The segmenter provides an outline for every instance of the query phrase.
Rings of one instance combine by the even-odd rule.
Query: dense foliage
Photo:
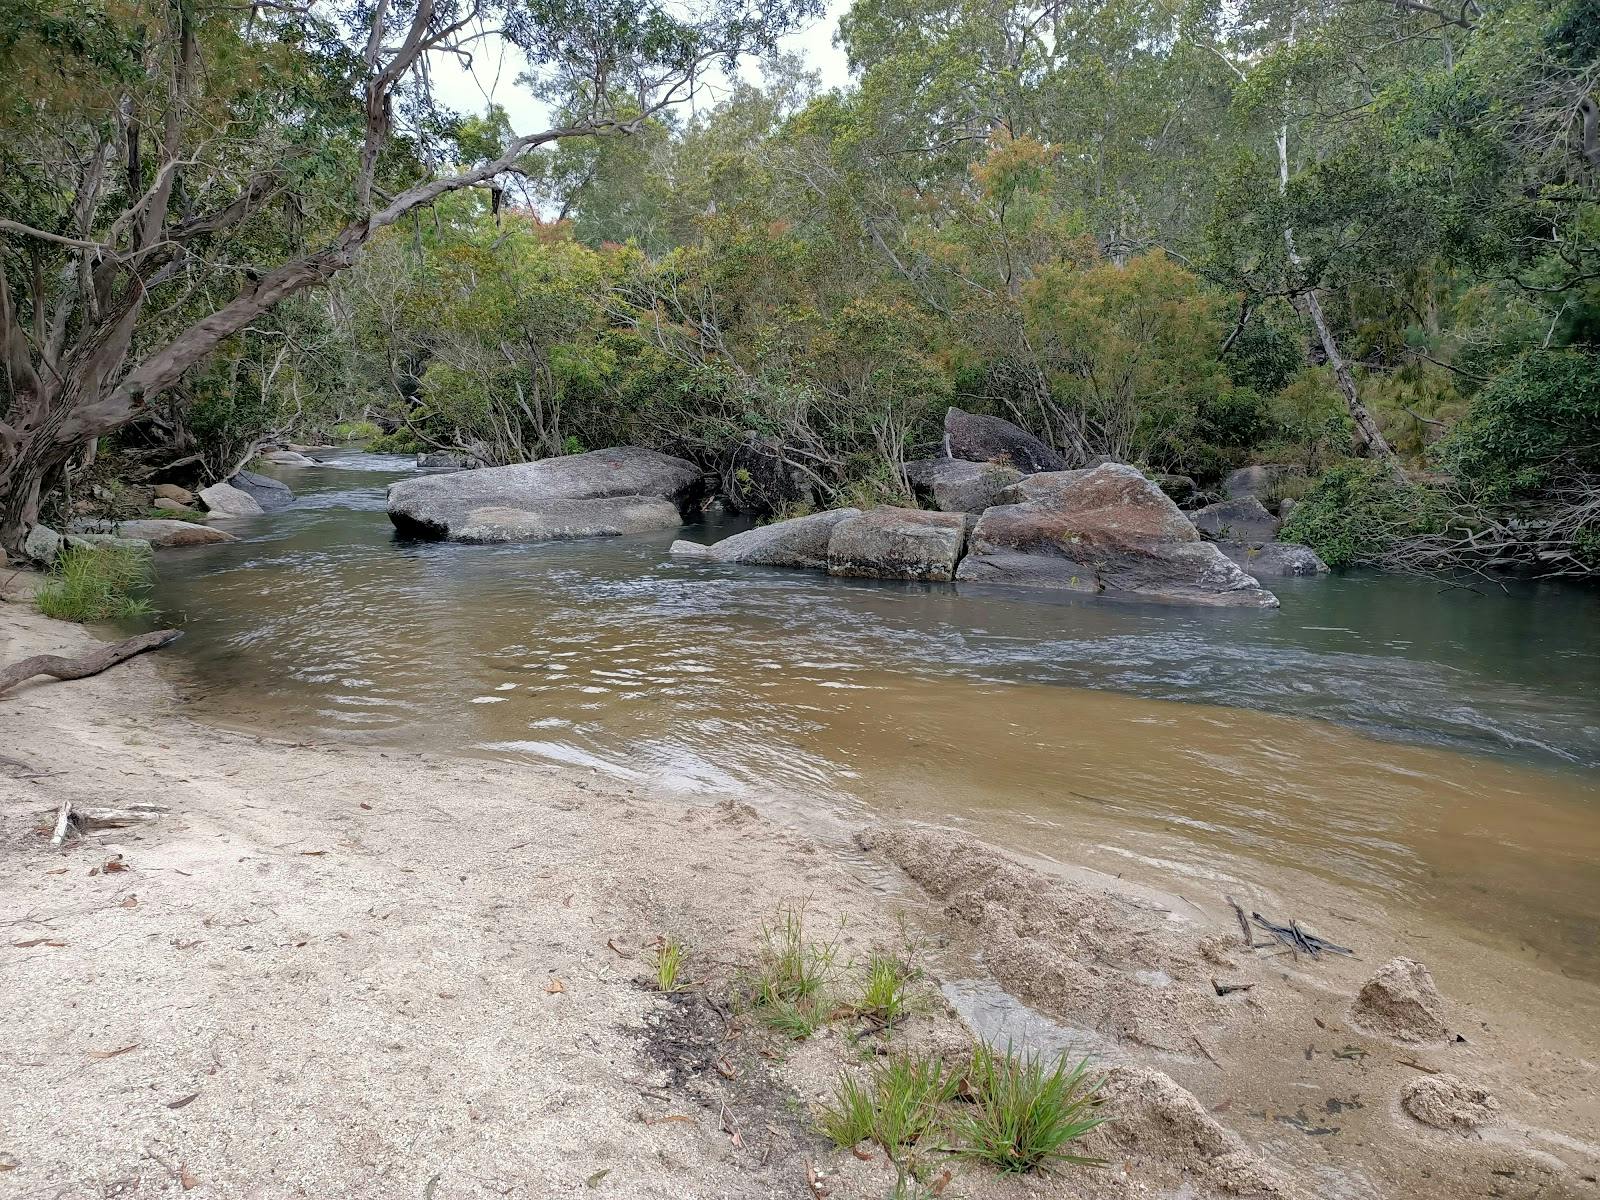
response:
[[[567,139],[526,159],[514,190],[449,195],[374,238],[356,267],[230,340],[152,413],[220,475],[262,436],[327,436],[355,421],[377,422],[386,449],[459,449],[496,463],[631,441],[682,453],[722,472],[730,495],[756,509],[909,497],[901,466],[936,446],[947,405],[1003,415],[1035,431],[1075,463],[1106,456],[1192,477],[1203,489],[1250,461],[1295,465],[1311,490],[1289,527],[1336,561],[1593,572],[1600,490],[1600,225],[1595,2],[1341,3],[1289,0],[1037,4],[1030,0],[856,0],[840,25],[853,83],[824,94],[794,59],[767,59],[761,85],[734,84],[711,110],[639,114],[626,138]],[[396,148],[443,170],[502,140],[504,113],[453,122]],[[115,71],[128,33],[111,12],[71,24],[75,55]],[[52,38],[48,5],[13,37]],[[317,78],[336,79],[340,60],[330,46]],[[787,483],[768,487],[760,469],[776,462]]]

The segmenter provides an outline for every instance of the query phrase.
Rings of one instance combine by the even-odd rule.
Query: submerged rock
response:
[[[162,519],[148,519],[123,522],[118,525],[118,533],[125,538],[134,539],[162,548],[224,543],[238,540],[236,536],[217,528],[180,520]]]
[[[960,580],[1056,588],[1137,599],[1222,606],[1276,607],[1278,600],[1210,543],[1202,542],[1193,524],[1163,491],[1134,467],[1108,463],[1089,470],[1035,475],[1007,490],[1016,502],[988,508],[972,531],[968,554],[956,574]]]
[[[1265,543],[1275,538],[1280,524],[1254,495],[1230,499],[1204,507],[1189,514],[1190,519],[1201,534],[1216,542],[1228,541],[1249,544]]]
[[[419,536],[467,541],[510,541],[616,535],[679,525],[684,512],[697,508],[704,494],[704,480],[697,466],[685,460],[637,447],[622,447],[519,464],[413,478],[389,485],[388,512],[397,529]]]
[[[1444,1002],[1429,971],[1423,964],[1404,957],[1396,957],[1388,962],[1364,985],[1353,1004],[1350,1013],[1353,1023],[1367,1031],[1396,1041],[1412,1043],[1440,1041],[1447,1036]]]
[[[1437,1129],[1465,1133],[1473,1131],[1493,1120],[1500,1108],[1498,1102],[1485,1090],[1473,1087],[1446,1073],[1409,1081],[1402,1089],[1400,1099],[1401,1107],[1417,1121]]]
[[[293,502],[293,493],[287,485],[275,479],[251,471],[241,471],[228,481],[231,486],[246,493],[265,511],[272,511],[286,507]]]
[[[670,552],[681,556],[706,557],[721,563],[799,568],[826,569],[828,565],[828,547],[834,529],[842,522],[861,515],[859,509],[846,508],[813,514],[754,528],[734,535],[709,546],[683,541],[674,542]]]
[[[881,506],[843,521],[833,529],[828,545],[827,558],[829,574],[847,577],[938,581],[953,580],[966,540],[966,521],[962,515]]]
[[[264,512],[262,506],[248,493],[227,483],[218,483],[204,489],[197,495],[211,513],[223,516],[236,516],[259,515]]]
[[[1025,474],[1064,470],[1068,465],[1060,455],[1035,436],[1011,422],[999,417],[968,413],[956,407],[947,409],[945,424],[945,451],[948,458],[1009,466]]]
[[[1329,569],[1316,553],[1308,547],[1298,544],[1272,541],[1253,545],[1238,542],[1224,541],[1215,544],[1225,555],[1249,574],[1259,579],[1274,577],[1307,577],[1327,573]]]
[[[978,514],[999,501],[1005,489],[1024,477],[1016,468],[1000,464],[952,459],[927,459],[905,463],[905,476],[919,499],[940,511]]]

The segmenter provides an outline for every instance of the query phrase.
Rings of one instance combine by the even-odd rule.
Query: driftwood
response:
[[[72,805],[70,800],[63,800],[59,808],[51,840],[52,846],[58,847],[62,846],[71,824],[73,814]]]
[[[1280,944],[1296,954],[1304,952],[1317,959],[1324,952],[1354,957],[1352,949],[1337,945],[1303,930],[1294,919],[1287,925],[1279,925],[1265,918],[1258,912],[1252,910],[1247,918],[1244,908],[1231,896],[1224,896],[1236,914],[1246,947],[1253,949]],[[1273,941],[1257,942],[1251,928],[1252,924],[1272,936]]]
[[[75,658],[52,655],[37,655],[0,669],[0,694],[24,681],[38,675],[48,675],[61,680],[73,680],[97,674],[133,656],[168,645],[182,635],[182,631],[170,629],[150,632],[97,648],[91,652]]]

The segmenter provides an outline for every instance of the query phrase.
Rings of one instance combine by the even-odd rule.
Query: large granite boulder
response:
[[[1297,464],[1258,464],[1235,470],[1225,477],[1222,487],[1224,497],[1230,499],[1252,495],[1264,501],[1284,478],[1303,476],[1307,473]]]
[[[638,447],[622,447],[522,464],[416,477],[389,485],[388,511],[393,524],[403,532],[424,537],[476,542],[533,540],[613,535],[673,527],[680,523],[684,514],[697,509],[704,494],[704,479],[698,467],[685,460]]]
[[[1057,588],[1126,598],[1220,606],[1276,607],[1277,599],[1211,544],[1202,541],[1194,526],[1163,491],[1134,467],[1108,463],[1086,471],[1034,476],[1009,489],[1019,501],[989,508],[978,521],[969,538],[969,550],[956,576],[960,580]]]
[[[1230,541],[1248,544],[1268,542],[1275,538],[1280,524],[1255,495],[1246,495],[1206,506],[1189,514],[1190,519],[1202,535],[1213,541]]]
[[[251,471],[240,471],[227,483],[251,497],[263,511],[271,511],[287,507],[293,500],[293,494],[287,485],[278,480]]]
[[[905,463],[905,476],[918,499],[941,512],[980,513],[999,501],[1001,492],[1024,477],[1015,467],[985,462],[975,462],[959,459],[926,459]]]
[[[893,579],[947,581],[953,579],[966,541],[967,523],[963,514],[880,507],[840,522],[831,532],[827,557],[829,573],[836,576]]]
[[[254,497],[241,489],[226,483],[218,483],[201,490],[197,495],[211,513],[222,516],[237,516],[260,515],[264,510]]]
[[[462,452],[446,451],[427,451],[416,454],[416,463],[418,467],[432,469],[452,469],[461,470],[482,468],[485,464],[474,456]]]
[[[116,530],[122,537],[142,541],[158,548],[165,548],[224,543],[238,540],[236,536],[216,528],[176,519],[146,519],[120,522]]]
[[[803,516],[751,529],[731,536],[709,546],[681,540],[672,543],[671,553],[686,557],[699,557],[722,563],[782,567],[826,569],[828,565],[828,546],[835,527],[844,521],[861,515],[858,508],[842,508]]]
[[[731,450],[727,483],[728,499],[739,511],[759,515],[768,515],[799,505],[808,505],[815,501],[816,478],[786,459],[780,440],[749,434]]]
[[[1309,577],[1327,573],[1329,568],[1312,549],[1303,545],[1274,541],[1254,544],[1225,541],[1216,543],[1218,549],[1247,573],[1259,580],[1274,577]]]
[[[1068,463],[1042,441],[1013,423],[998,417],[968,413],[952,406],[947,412],[945,422],[945,453],[948,458],[1010,466],[1025,474],[1066,469]]]

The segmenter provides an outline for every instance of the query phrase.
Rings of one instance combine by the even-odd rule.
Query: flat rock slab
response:
[[[754,528],[731,536],[709,546],[680,541],[673,543],[672,553],[684,556],[705,557],[720,563],[796,568],[827,569],[830,539],[836,527],[842,522],[861,515],[859,508],[845,508],[812,514]]]
[[[1268,542],[1275,539],[1280,523],[1253,494],[1208,505],[1189,514],[1190,519],[1201,534],[1214,542],[1230,541],[1248,544]]]
[[[204,489],[197,496],[211,513],[222,516],[242,516],[259,515],[266,510],[248,493],[227,483],[218,483]]]
[[[279,480],[250,471],[240,471],[228,482],[235,488],[251,496],[264,511],[272,511],[287,507],[294,499],[291,489]]]
[[[704,479],[698,467],[685,460],[637,447],[623,447],[520,464],[417,477],[389,485],[388,512],[397,529],[417,536],[468,541],[507,541],[604,535],[671,527],[680,523],[684,512],[697,506],[704,493]],[[572,502],[608,501],[582,508]]]
[[[945,451],[948,458],[1009,466],[1025,474],[1064,470],[1068,464],[1061,456],[1042,441],[1016,424],[999,417],[969,413],[954,406],[947,410],[945,425]]]
[[[1005,489],[1024,477],[1015,467],[985,462],[974,462],[958,459],[927,459],[905,463],[905,474],[918,498],[939,511],[978,514],[998,502]]]
[[[472,543],[494,543],[618,536],[670,528],[681,524],[682,518],[676,505],[659,497],[631,496],[584,500],[570,499],[535,502],[520,507],[486,506],[468,511],[452,524],[451,540]]]
[[[1277,607],[1277,599],[1212,545],[1201,541],[1198,532],[1175,503],[1137,469],[1122,464],[1106,464],[1089,470],[1035,475],[1007,490],[1018,502],[988,508],[974,528],[956,578],[967,581],[1047,587],[1153,601],[1218,606]]]
[[[166,548],[223,543],[237,541],[237,537],[220,529],[182,520],[147,519],[122,522],[118,526],[118,531],[122,537],[143,541],[157,548]]]
[[[836,576],[870,578],[937,581],[952,580],[965,545],[967,529],[963,514],[886,507],[876,508],[838,523],[829,539],[827,559],[829,573]]]

